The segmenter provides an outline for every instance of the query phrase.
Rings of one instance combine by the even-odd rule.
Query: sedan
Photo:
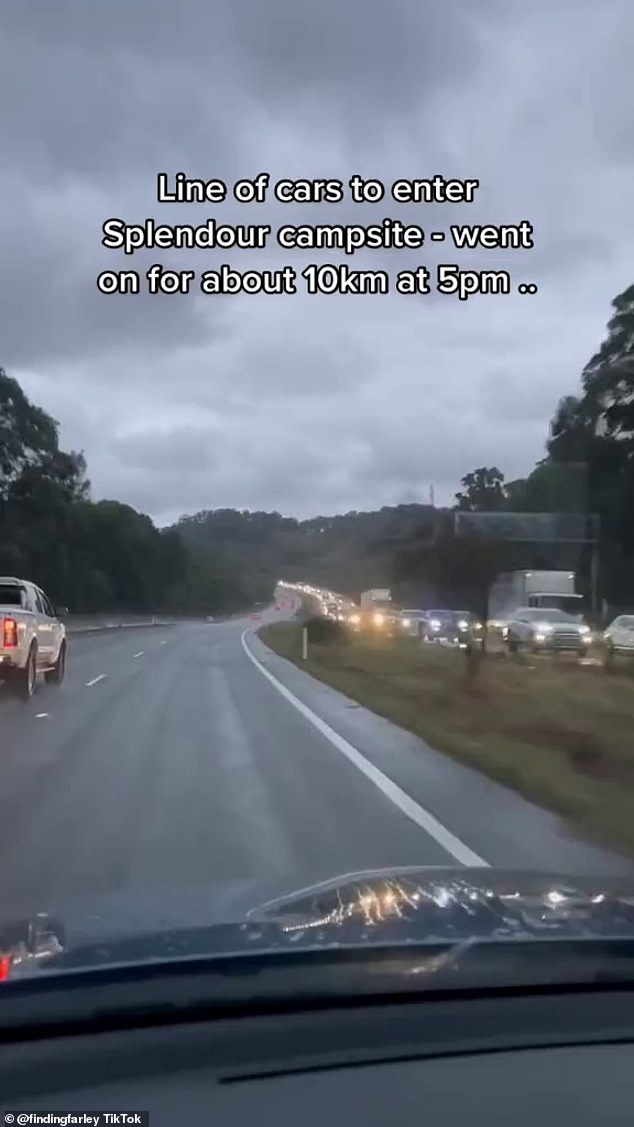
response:
[[[634,656],[634,615],[621,615],[616,617],[604,632],[603,637],[608,656],[623,655]]]

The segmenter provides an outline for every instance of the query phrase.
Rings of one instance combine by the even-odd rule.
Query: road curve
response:
[[[144,897],[155,896],[178,918],[188,890],[203,917],[210,909],[200,890],[239,888],[256,900],[343,872],[393,865],[477,863],[594,872],[630,871],[630,863],[574,840],[559,820],[442,755],[311,679],[264,647],[245,620],[107,632],[72,639],[66,681],[60,689],[43,684],[29,703],[11,699],[0,689],[0,914],[4,919],[35,910],[56,910],[70,902],[82,904],[86,913],[105,896],[116,896],[142,916]],[[231,899],[217,901],[229,913]]]

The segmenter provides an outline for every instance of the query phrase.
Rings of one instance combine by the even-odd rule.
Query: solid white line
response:
[[[144,654],[144,651],[140,651],[133,656],[136,658],[138,658]]]
[[[35,718],[44,718],[48,717],[49,714],[47,713],[37,713],[39,714],[35,714]]]
[[[98,675],[90,681],[86,683],[86,687],[91,687],[106,678],[107,675],[102,673]]]
[[[401,811],[421,828],[447,852],[463,865],[471,867],[488,867],[488,863],[446,828],[428,811],[420,805],[365,757],[349,742],[341,736],[269,672],[246,645],[247,629],[241,635],[242,646],[249,659],[290,704],[299,712],[338,750],[389,798]]]

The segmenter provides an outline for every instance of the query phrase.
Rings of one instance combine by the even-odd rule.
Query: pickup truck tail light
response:
[[[16,648],[18,643],[18,633],[16,620],[10,617],[4,617],[3,622],[2,634],[3,646],[5,649],[10,648]]]

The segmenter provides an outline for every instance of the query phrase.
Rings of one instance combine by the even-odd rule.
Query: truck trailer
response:
[[[381,610],[392,610],[392,606],[391,593],[390,589],[380,588],[376,588],[361,592],[360,598],[360,606],[362,610],[370,610],[374,609]]]
[[[576,577],[574,572],[551,570],[519,570],[500,574],[490,588],[488,603],[488,625],[494,628],[503,628],[514,611],[519,607],[548,608],[560,609],[581,619],[584,610],[583,597],[576,591]]]

